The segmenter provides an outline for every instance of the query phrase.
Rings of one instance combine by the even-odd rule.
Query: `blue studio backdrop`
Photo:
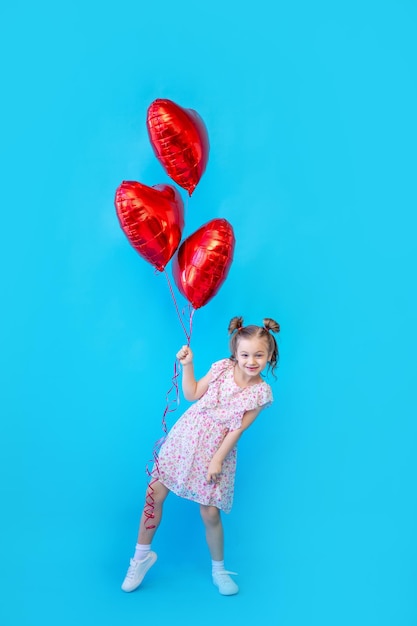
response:
[[[24,1],[1,6],[2,87],[1,405],[1,626],[118,626],[129,623],[203,625],[274,623],[284,626],[415,626],[417,618],[416,459],[416,215],[417,5],[410,0],[284,1],[254,3],[136,2],[99,3],[95,0],[62,4]],[[176,352],[186,341],[164,276],[138,255],[129,244],[117,221],[113,197],[122,180],[173,184],[152,151],[146,128],[146,109],[155,98],[167,98],[200,114],[209,132],[210,152],[207,168],[191,198],[178,187],[186,205],[184,238],[212,218],[226,218],[233,226],[237,243],[230,272],[216,297],[195,312],[192,341],[197,376],[205,374],[213,361],[229,355],[227,328],[231,316],[242,315],[246,323],[261,324],[265,316],[280,321],[278,380],[270,378],[275,400],[240,440],[235,505],[225,520],[227,568],[238,572],[239,595],[222,598],[211,583],[210,560],[197,505],[170,495],[154,545],[159,558],[139,590],[125,595],[120,589],[134,546],[147,478],[145,470],[160,430]],[[170,427],[188,405],[181,396],[180,406],[166,418]],[[181,310],[188,302],[175,290]]]

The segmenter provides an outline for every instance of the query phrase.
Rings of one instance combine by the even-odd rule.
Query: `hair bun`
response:
[[[280,324],[271,318],[264,318],[263,323],[265,328],[269,331],[271,331],[275,333],[279,333],[280,331]]]
[[[243,327],[243,317],[237,317],[237,316],[232,318],[229,324],[228,329],[229,334],[231,334],[238,329]]]

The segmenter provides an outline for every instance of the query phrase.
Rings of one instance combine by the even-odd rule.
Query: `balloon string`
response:
[[[189,329],[188,333],[182,318],[185,314],[185,309],[183,309],[181,316],[172,286],[171,282],[169,278],[168,274],[164,268],[164,274],[165,274],[168,285],[174,304],[177,314],[179,320],[181,324],[185,334],[187,341],[187,345],[190,345],[192,331],[192,327],[193,317],[195,311],[191,305],[188,305],[189,321]]]
[[[175,411],[179,403],[179,391],[178,384],[179,368],[177,364],[177,358],[174,363],[174,371],[172,379],[172,384],[166,395],[166,404],[162,419],[162,424],[163,436],[154,443],[152,456],[153,458],[153,469],[149,470],[149,463],[146,467],[146,472],[149,478],[148,486],[146,494],[144,512],[146,529],[151,529],[155,528],[155,524],[149,523],[155,518],[154,509],[154,494],[153,484],[158,481],[159,475],[159,451],[166,438],[168,432],[166,420],[167,414]],[[174,393],[174,398],[169,397]]]
[[[144,511],[145,521],[144,520],[145,528],[149,530],[155,528],[155,524],[151,523],[155,516],[154,508],[155,510],[154,490],[153,485],[159,480],[159,452],[161,447],[165,440],[168,433],[166,418],[167,414],[176,410],[180,402],[179,395],[178,379],[180,370],[178,358],[174,363],[174,370],[171,387],[166,395],[166,404],[162,419],[162,424],[163,436],[156,441],[153,447],[152,457],[153,459],[153,468],[149,471],[149,463],[146,467],[146,471],[149,478],[145,501]],[[195,312],[194,308],[190,305],[184,308],[181,315],[178,307],[173,289],[166,270],[164,269],[165,274],[178,317],[184,331],[187,341],[187,345],[190,345],[192,333],[193,316]],[[188,333],[182,318],[184,317],[187,310],[189,317],[188,323],[189,327]],[[174,399],[170,398],[174,393]]]

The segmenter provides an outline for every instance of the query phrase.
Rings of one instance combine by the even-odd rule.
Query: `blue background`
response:
[[[2,99],[1,132],[2,165],[1,484],[1,626],[114,625],[137,623],[229,624],[277,623],[286,626],[415,626],[417,618],[416,459],[416,214],[417,6],[410,0],[225,3],[167,2],[48,2],[3,4],[1,10]],[[158,436],[175,353],[185,340],[165,280],[130,247],[117,222],[113,202],[115,190],[124,178],[151,185],[170,181],[152,152],[145,125],[147,106],[161,96],[198,111],[207,126],[211,147],[207,170],[187,206],[184,237],[215,216],[230,220],[237,236],[234,262],[226,281],[215,298],[196,312],[192,340],[198,376],[206,372],[212,361],[228,355],[227,323],[235,313],[254,324],[271,315],[281,323],[279,377],[272,385],[276,401],[240,441],[235,506],[226,518],[226,566],[239,572],[240,595],[222,598],[211,584],[209,557],[196,505],[169,497],[163,525],[153,544],[160,558],[137,593],[126,595],[119,589],[133,550],[146,480],[145,467]],[[170,426],[187,404],[182,401],[179,412],[168,417]]]

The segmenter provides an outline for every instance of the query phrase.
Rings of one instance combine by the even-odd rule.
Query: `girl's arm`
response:
[[[195,401],[202,397],[208,388],[210,380],[210,371],[204,377],[197,381],[195,380],[193,361],[193,355],[189,346],[183,346],[176,355],[181,364],[183,369],[182,380],[182,388],[184,396],[188,401]]]
[[[207,482],[215,481],[221,473],[223,462],[228,454],[235,446],[243,433],[253,422],[259,414],[263,407],[259,407],[252,410],[246,411],[243,417],[241,427],[227,433],[223,441],[214,455],[209,465],[207,476]]]

